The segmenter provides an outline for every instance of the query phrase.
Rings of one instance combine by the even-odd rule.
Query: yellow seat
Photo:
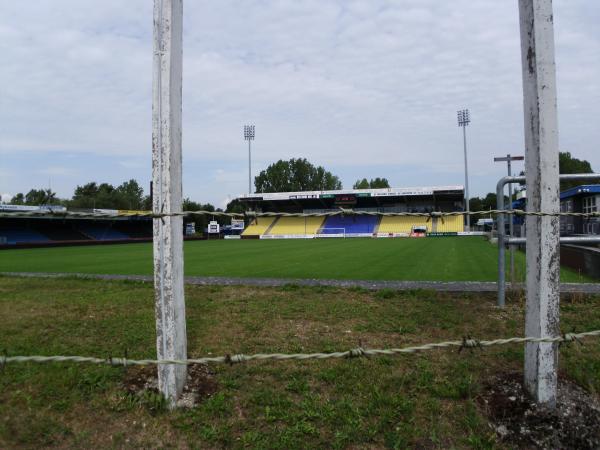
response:
[[[272,225],[276,218],[274,217],[258,217],[251,220],[250,224],[248,225],[242,233],[243,236],[250,236],[257,235],[259,236],[265,233],[270,226]]]
[[[463,216],[459,215],[457,216],[446,216],[442,218],[437,218],[437,232],[464,232],[464,220]]]
[[[271,235],[307,235],[316,234],[318,230],[322,225],[325,217],[280,217],[268,234]]]
[[[379,233],[405,233],[410,234],[414,226],[421,226],[426,227],[428,233],[432,230],[432,225],[431,220],[427,221],[427,217],[403,216],[384,216],[381,221],[378,230]]]

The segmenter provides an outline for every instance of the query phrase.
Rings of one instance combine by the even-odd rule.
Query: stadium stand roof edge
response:
[[[365,189],[351,189],[333,190],[311,191],[284,192],[244,194],[240,195],[235,199],[241,201],[264,200],[268,201],[310,199],[327,198],[323,196],[350,194],[358,196],[381,197],[387,197],[420,196],[433,195],[437,193],[458,193],[463,192],[464,188],[462,185],[451,185],[447,186],[436,186],[395,188]]]
[[[600,184],[596,184],[594,185],[582,185],[571,188],[560,193],[560,198],[561,200],[569,198],[580,195],[591,194],[600,194]]]

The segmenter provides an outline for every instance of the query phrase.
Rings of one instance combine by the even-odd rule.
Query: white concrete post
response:
[[[559,175],[555,61],[552,0],[519,0],[524,103],[526,162],[527,211],[559,212]],[[559,335],[559,216],[544,217],[526,216],[526,254],[527,264],[526,337],[554,337]],[[543,343],[528,343],[525,347],[525,387],[538,403],[554,408],[556,401],[558,349],[557,344]]]
[[[182,205],[182,156],[181,152],[182,80],[182,0],[155,0],[154,11],[153,142],[153,213],[163,213],[180,212]],[[185,308],[183,276],[183,217],[162,217],[153,219],[155,306],[157,339],[157,358],[162,359],[187,359]],[[159,389],[173,408],[186,382],[187,370],[186,365],[159,365],[158,370]]]

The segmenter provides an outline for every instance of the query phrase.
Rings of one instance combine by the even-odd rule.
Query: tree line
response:
[[[75,209],[119,209],[136,210],[151,209],[151,199],[149,195],[144,195],[144,190],[136,180],[132,179],[117,186],[107,183],[90,182],[76,187],[71,198],[62,199],[57,197],[56,193],[50,189],[32,189],[26,193],[18,193],[11,199],[10,204],[35,206],[42,205],[60,205]]]
[[[132,179],[117,186],[107,183],[90,182],[76,187],[72,197],[68,199],[59,199],[51,189],[32,189],[26,193],[18,193],[11,200],[10,204],[23,205],[61,205],[74,209],[110,209],[149,210],[153,207],[150,195],[145,195],[144,190],[136,180]],[[281,192],[335,190],[343,189],[341,179],[321,166],[315,166],[304,158],[286,160],[280,160],[270,165],[255,177],[256,192]],[[575,158],[568,152],[559,152],[559,170],[561,174],[578,173],[593,173],[591,165],[588,161]],[[484,197],[472,197],[469,202],[471,210],[487,210],[496,208],[496,193],[489,193]],[[390,188],[390,184],[386,178],[377,177],[369,180],[365,178],[357,180],[353,185],[354,189]],[[202,204],[186,198],[183,202],[183,210],[194,210],[223,211],[210,203]],[[243,212],[243,205],[235,200],[226,205],[226,212]],[[576,182],[561,182],[561,191],[582,183]]]
[[[310,191],[339,190],[343,188],[340,178],[324,168],[323,166],[316,166],[311,163],[305,158],[293,158],[289,160],[279,160],[260,172],[255,178],[255,190],[257,193],[270,192],[293,192]],[[389,188],[390,184],[386,178],[379,177],[369,180],[365,178],[357,180],[353,185],[353,189],[364,189]]]

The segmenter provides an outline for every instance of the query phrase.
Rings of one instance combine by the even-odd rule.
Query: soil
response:
[[[556,409],[550,409],[536,405],[524,392],[521,373],[509,373],[495,376],[485,387],[479,399],[480,405],[489,418],[490,424],[495,431],[500,441],[514,448],[531,449],[600,449],[600,403],[596,397],[564,378],[559,379],[557,403]]]
[[[177,403],[177,407],[188,408],[192,408],[211,396],[218,391],[218,385],[215,379],[214,374],[207,365],[201,364],[193,364],[188,366],[187,381],[182,394]],[[154,366],[140,366],[128,368],[123,381],[123,386],[129,393],[139,395],[146,391],[158,392],[158,387],[157,368]]]

